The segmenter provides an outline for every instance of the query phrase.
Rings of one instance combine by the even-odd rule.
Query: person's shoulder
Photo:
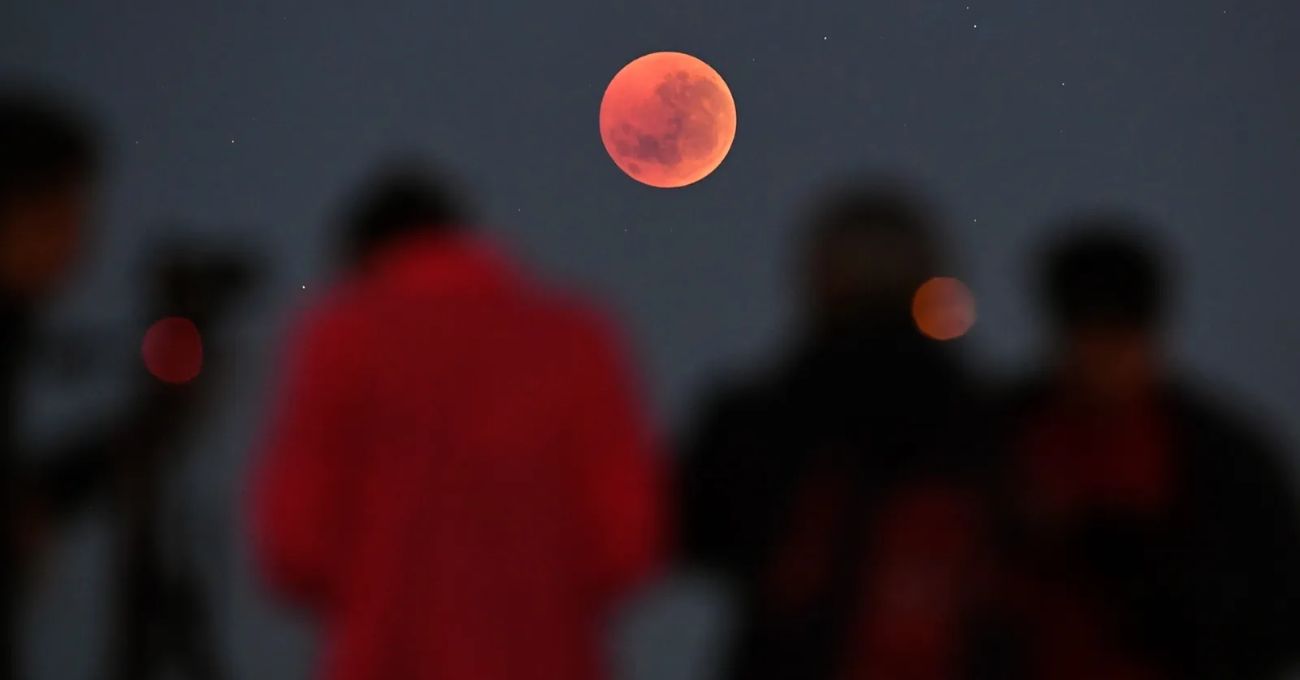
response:
[[[587,296],[560,287],[545,287],[539,285],[532,288],[525,297],[525,301],[542,323],[561,332],[572,340],[582,343],[622,344],[622,333],[614,315],[603,305]]]
[[[756,369],[725,371],[711,380],[699,393],[694,403],[692,424],[695,430],[708,429],[726,429],[731,426],[749,427],[759,422],[770,421],[770,416],[780,408],[778,402],[783,393],[780,372],[768,367],[760,367]]]
[[[1189,468],[1204,486],[1239,502],[1254,499],[1248,506],[1257,507],[1261,503],[1279,509],[1294,509],[1296,492],[1293,483],[1297,470],[1288,456],[1282,439],[1264,423],[1257,410],[1247,407],[1241,399],[1227,396],[1230,392],[1222,388],[1212,388],[1205,385],[1192,386],[1184,382],[1167,388],[1173,407],[1173,424],[1186,444]]]
[[[334,284],[314,299],[290,312],[290,332],[300,340],[311,341],[321,341],[353,335],[371,324],[367,321],[368,311],[373,308],[364,284],[355,280],[345,280]]]
[[[777,391],[776,384],[777,378],[770,373],[761,371],[752,373],[740,372],[726,373],[715,379],[711,386],[704,394],[705,402],[713,405],[716,410],[735,411],[750,411],[771,401]]]
[[[556,322],[577,331],[592,333],[611,332],[614,326],[613,316],[606,307],[590,297],[565,288],[553,287],[548,288],[538,287],[533,292],[531,299],[536,306]]]
[[[529,334],[537,341],[539,347],[546,347],[574,365],[625,364],[633,363],[637,354],[629,335],[624,331],[622,320],[606,306],[586,295],[574,292],[570,289],[533,283],[516,300]]]
[[[1276,449],[1276,440],[1262,417],[1240,399],[1231,397],[1228,389],[1185,381],[1172,383],[1167,389],[1179,427],[1194,430],[1196,439],[1214,441],[1243,452],[1267,452]]]

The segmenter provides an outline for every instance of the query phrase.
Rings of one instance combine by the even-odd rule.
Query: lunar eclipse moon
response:
[[[605,148],[616,165],[632,178],[653,187],[676,188],[694,183],[709,175],[722,163],[732,146],[736,129],[736,109],[732,94],[720,75],[706,63],[690,55],[676,52],[656,52],[641,57],[628,64],[616,74],[605,91],[600,108],[600,131]]]

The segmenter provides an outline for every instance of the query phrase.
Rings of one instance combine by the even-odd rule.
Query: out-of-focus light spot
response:
[[[913,299],[912,312],[914,320],[921,333],[933,339],[943,341],[950,340],[963,336],[973,325],[976,319],[974,298],[967,287],[960,280],[950,277],[935,277],[927,281],[918,288]]]
[[[203,361],[203,349],[200,333],[192,321],[183,317],[173,316],[162,318],[150,326],[145,335],[142,345],[142,358],[147,369],[155,378],[166,383],[179,384],[189,382],[199,375]]]

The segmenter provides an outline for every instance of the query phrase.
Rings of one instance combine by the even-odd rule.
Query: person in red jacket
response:
[[[350,221],[354,274],[306,318],[288,346],[288,375],[254,481],[255,550],[265,577],[277,593],[312,612],[325,638],[318,676],[332,680],[384,678],[456,680],[585,680],[602,678],[603,616],[654,568],[663,542],[658,457],[622,351],[609,324],[583,306],[537,285],[496,248],[461,227],[449,195],[421,172],[385,173],[365,190]]]

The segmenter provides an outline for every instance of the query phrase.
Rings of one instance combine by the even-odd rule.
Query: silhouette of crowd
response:
[[[607,677],[607,625],[620,603],[671,568],[699,568],[735,592],[736,629],[725,650],[721,676],[737,680],[984,679],[1278,679],[1300,662],[1300,520],[1287,453],[1237,403],[1184,374],[1170,357],[1167,335],[1182,289],[1154,224],[1109,207],[1065,217],[1028,268],[1047,332],[1041,360],[1010,380],[981,375],[959,350],[972,311],[963,287],[936,302],[917,293],[937,278],[958,287],[937,204],[908,182],[854,178],[811,200],[796,242],[799,324],[786,348],[760,366],[722,379],[705,395],[676,445],[652,424],[626,337],[583,297],[538,279],[483,230],[443,175],[416,162],[381,168],[350,198],[338,247],[342,279],[295,323],[276,364],[272,408],[248,478],[248,537],[266,593],[318,623],[320,678],[595,680]],[[171,522],[158,497],[178,452],[208,413],[210,383],[229,367],[209,342],[269,263],[215,248],[155,252],[146,284],[150,318],[183,320],[149,335],[135,403],[103,431],[78,432],[66,450],[35,452],[19,431],[23,372],[37,357],[33,320],[68,279],[91,225],[102,138],[74,109],[44,95],[0,93],[0,447],[4,468],[4,677],[19,677],[18,616],[63,523],[102,496],[115,519],[112,637],[105,674],[116,678],[225,677],[208,599],[189,565],[167,557],[162,536]]]

